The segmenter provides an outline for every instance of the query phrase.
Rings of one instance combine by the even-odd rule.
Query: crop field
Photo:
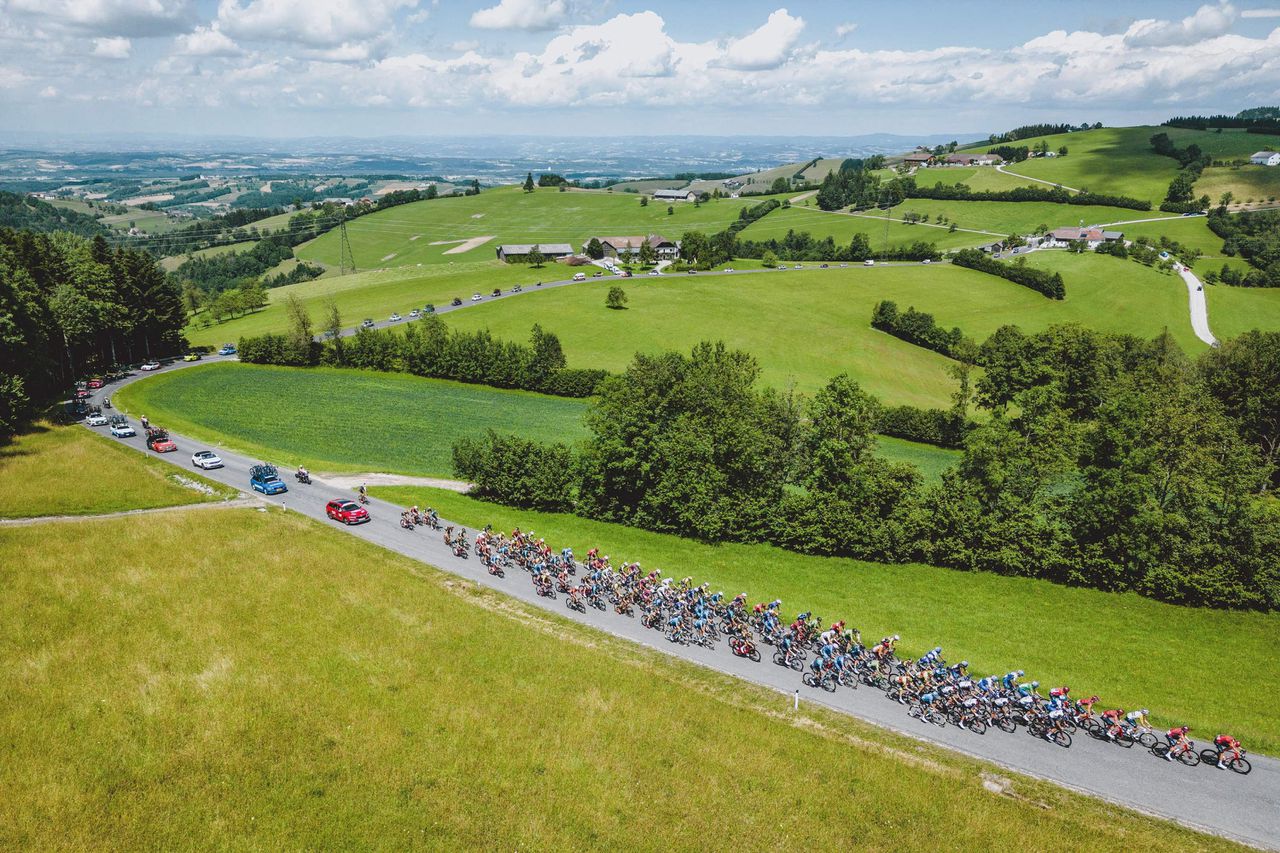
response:
[[[58,426],[41,422],[9,443],[0,446],[0,518],[26,518],[57,515],[85,515],[191,504],[228,497],[235,492],[190,473],[182,476],[211,488],[212,494],[185,487],[174,480],[176,469],[156,459],[140,456],[79,426]]]
[[[428,264],[495,259],[496,246],[503,243],[568,243],[578,250],[592,236],[661,234],[675,240],[689,230],[720,231],[737,218],[741,208],[765,199],[715,200],[699,206],[684,202],[670,205],[674,213],[667,215],[667,204],[652,201],[642,208],[639,194],[601,191],[558,191],[546,187],[527,194],[518,187],[504,187],[483,192],[477,196],[438,199],[399,206],[355,219],[347,226],[357,268],[366,269],[421,263]],[[338,265],[339,237],[335,230],[297,248],[298,258]],[[491,235],[494,239],[460,254],[444,254],[465,240]]]
[[[563,280],[571,277],[573,270],[563,265],[549,263],[541,269],[503,264],[495,260],[370,271],[344,276],[332,276],[268,290],[269,305],[264,309],[217,325],[203,326],[197,321],[190,324],[184,332],[190,342],[197,345],[213,345],[249,336],[285,330],[286,324],[285,304],[290,294],[298,294],[318,328],[323,320],[329,301],[337,303],[346,327],[353,327],[366,317],[384,321],[393,311],[406,316],[412,308],[422,308],[429,303],[443,307],[455,296],[467,300],[473,292],[490,293],[494,287],[508,288],[517,282],[531,288],[538,280]]]
[[[819,240],[831,236],[837,245],[847,245],[856,233],[866,234],[873,249],[903,246],[919,241],[933,243],[943,250],[977,245],[992,241],[996,236],[958,231],[953,234],[945,227],[900,222],[901,211],[898,207],[888,213],[890,220],[886,229],[884,211],[871,211],[856,215],[821,211],[816,207],[794,206],[784,210],[777,210],[743,230],[739,235],[742,240],[783,239],[789,231],[807,232]],[[961,223],[962,227],[978,229],[979,225]]]
[[[254,365],[216,364],[160,375],[122,389],[113,400],[131,414],[144,414],[178,432],[291,467],[302,464],[321,472],[383,472],[452,477],[451,447],[456,439],[468,435],[481,435],[489,428],[543,441],[572,441],[586,434],[581,422],[582,401],[404,375],[318,368],[305,370]]]
[[[1207,194],[1216,205],[1224,192],[1232,192],[1237,203],[1252,201],[1256,203],[1269,202],[1280,196],[1280,168],[1250,165],[1238,167],[1208,167],[1202,173],[1194,188],[1197,196]]]
[[[808,843],[916,850],[982,845],[992,837],[1087,837],[1098,850],[1228,849],[1230,844],[1017,775],[1006,794],[984,788],[988,766],[810,706],[790,712],[780,697],[557,618],[291,514],[232,510],[215,515],[176,512],[162,526],[137,519],[9,530],[0,535],[0,613],[8,640],[0,649],[1,728],[7,756],[0,769],[0,842],[6,849],[146,847],[305,848],[425,847],[547,849],[574,838],[583,847],[664,851],[687,846],[726,801],[735,804],[729,833],[765,848]],[[796,785],[796,772],[817,767],[836,784]]]
[[[582,423],[585,401],[403,375],[351,370],[309,370],[222,363],[160,375],[130,386],[116,396],[117,405],[209,443],[234,447],[261,458],[305,464],[318,471],[378,472],[453,477],[451,446],[463,435],[480,435],[490,428],[539,440],[572,443],[589,435]],[[915,465],[926,479],[933,482],[959,459],[959,452],[884,436],[877,449],[883,458]],[[292,426],[284,433],[278,427],[283,420]],[[338,438],[355,430],[359,438]]]
[[[921,565],[885,565],[845,559],[804,556],[766,545],[707,545],[672,536],[565,515],[522,511],[439,490],[395,487],[374,489],[376,495],[400,504],[432,506],[445,518],[476,530],[491,522],[497,530],[534,529],[554,548],[572,546],[578,554],[596,546],[620,561],[635,561],[677,577],[688,575],[730,595],[746,590],[752,602],[780,597],[789,614],[811,609],[828,623],[844,617],[868,639],[899,632],[903,648],[914,655],[941,644],[949,659],[965,658],[979,675],[1019,668],[1045,685],[1066,683],[1085,696],[1096,691],[1107,707],[1150,707],[1157,723],[1187,723],[1200,732],[1227,730],[1263,751],[1280,749],[1280,720],[1271,710],[1271,698],[1280,687],[1280,670],[1273,665],[1273,639],[1280,630],[1280,614],[1236,613],[1172,606],[1138,596],[1059,586],[1040,580],[956,571]],[[1256,673],[1256,679],[1210,679],[1190,686],[1185,677],[1186,649],[1215,647],[1242,672]],[[1101,638],[1109,652],[1100,654],[1090,638]]]
[[[500,338],[525,338],[533,321],[558,334],[570,365],[623,370],[636,351],[687,350],[701,340],[720,340],[754,354],[761,362],[764,383],[811,392],[839,372],[846,372],[886,403],[946,407],[954,384],[946,372],[948,359],[870,328],[872,307],[883,298],[932,313],[946,327],[957,325],[979,342],[1005,323],[1036,331],[1055,323],[1078,322],[1096,329],[1153,337],[1167,327],[1189,353],[1203,348],[1191,331],[1182,280],[1134,263],[1101,256],[1039,251],[1030,262],[1062,270],[1069,298],[1059,303],[1003,279],[943,264],[815,269],[724,277],[670,276],[633,279],[623,285],[629,299],[626,311],[611,311],[604,306],[604,288],[590,283],[477,306],[449,317],[450,325],[470,330],[487,328]]]

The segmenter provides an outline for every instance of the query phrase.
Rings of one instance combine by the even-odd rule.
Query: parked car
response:
[[[141,364],[139,369],[143,371],[151,371],[158,370],[161,365],[155,361],[148,361]]]
[[[660,274],[658,270],[650,270],[647,274],[651,276],[656,276]]]
[[[367,318],[362,321],[361,326],[363,328],[373,328],[375,324],[371,318]]]
[[[251,478],[251,488],[266,495],[273,495],[289,491],[287,486],[279,476],[276,467],[268,464],[260,464],[252,467],[250,472]]]
[[[874,259],[866,259],[863,263],[864,266],[871,267],[875,265]]]
[[[158,453],[172,452],[177,450],[177,446],[168,435],[167,431],[158,427],[147,427],[146,432],[146,446],[150,449]]]
[[[402,316],[394,312],[390,315],[389,320],[391,322],[397,322],[403,320]]]
[[[185,354],[183,358],[183,362],[193,362],[198,361],[202,359],[202,355],[197,352],[190,352]]]
[[[123,438],[136,436],[136,432],[123,415],[115,415],[110,418],[110,432],[113,437]]]
[[[415,308],[410,311],[408,315],[410,319],[415,319],[421,317],[421,311]]]
[[[698,271],[695,269],[689,269],[687,272],[688,275],[693,275],[697,274]]]
[[[104,426],[108,424],[108,421],[107,417],[99,412],[96,412],[89,415],[85,421],[85,425],[93,427]]]
[[[830,267],[827,263],[823,263],[819,265],[821,269],[826,269]]]
[[[803,264],[795,264],[792,268],[798,270],[803,268]]]
[[[235,354],[237,353],[237,349],[233,344],[227,343],[222,346],[218,351],[219,355],[223,356]]]
[[[932,263],[932,259],[926,258],[927,259],[923,259],[921,263],[927,265]]]
[[[846,263],[842,263],[838,266],[840,266],[840,268],[847,268],[848,266],[848,264]]]
[[[193,466],[206,470],[209,470],[223,467],[223,462],[219,456],[209,450],[202,450],[193,454],[192,459]]]
[[[368,511],[353,500],[347,499],[336,499],[328,502],[326,506],[326,513],[329,518],[349,525],[359,523],[368,522],[370,518]]]
[[[628,270],[621,272],[622,277],[628,278],[633,277],[633,272]]]
[[[730,273],[735,272],[735,269],[732,267],[725,267],[722,272]]]

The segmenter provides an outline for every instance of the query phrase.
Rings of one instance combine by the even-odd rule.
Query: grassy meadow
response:
[[[301,463],[318,472],[381,472],[452,477],[451,445],[461,436],[482,435],[489,428],[542,441],[572,441],[586,435],[581,420],[583,401],[396,374],[322,368],[301,369],[239,364],[215,364],[159,375],[123,388],[112,398],[118,407],[133,414],[144,414],[180,433],[291,467]]]
[[[318,471],[378,472],[453,477],[451,447],[460,436],[483,434],[486,429],[518,433],[535,440],[573,442],[588,436],[582,421],[587,402],[404,375],[352,370],[296,369],[237,364],[218,364],[158,375],[116,393],[117,406],[133,413],[145,413],[175,430],[221,446],[232,447],[255,456],[295,464],[303,463]],[[927,480],[935,480],[960,457],[955,451],[884,436],[878,449],[884,458],[915,465]],[[291,424],[288,431],[279,430],[282,420]]]
[[[1254,329],[1266,331],[1280,331],[1280,290],[1267,288],[1250,288],[1205,285],[1210,329],[1217,338],[1227,339]],[[1201,264],[1200,269],[1209,268]]]
[[[214,246],[187,253],[165,257],[160,260],[160,265],[164,270],[172,272],[192,257],[213,257],[234,252],[245,251],[252,248],[257,241],[250,240]]]
[[[39,423],[6,444],[0,444],[0,518],[27,518],[58,515],[86,515],[191,504],[235,496],[235,492],[191,473],[181,475],[214,489],[213,495],[181,485],[174,478],[177,469],[154,458],[143,457],[78,425],[66,426]]]
[[[675,239],[689,230],[720,231],[737,218],[743,206],[758,203],[764,198],[739,200],[719,199],[697,206],[688,202],[670,205],[674,213],[667,215],[667,204],[652,201],[642,208],[639,194],[581,190],[562,192],[547,187],[526,194],[517,186],[490,189],[475,196],[444,198],[403,205],[355,219],[347,227],[357,269],[495,259],[496,247],[502,243],[569,243],[577,250],[592,236],[659,234]],[[296,248],[297,257],[337,266],[339,259],[338,232],[332,231]],[[458,242],[490,234],[494,239],[460,254],[444,254]]]
[[[808,705],[793,713],[783,697],[574,624],[291,514],[234,511],[216,514],[175,513],[162,525],[134,519],[0,531],[0,615],[7,639],[0,647],[0,728],[6,759],[0,767],[0,844],[7,849],[188,848],[342,849],[379,847],[668,850],[688,847],[728,801],[735,805],[728,833],[766,849],[805,842],[900,850],[981,847],[992,837],[1087,837],[1097,850],[1226,849],[1234,845],[1037,781],[1014,775],[1005,794],[983,787],[991,766]],[[833,784],[796,785],[796,771],[817,766]],[[107,564],[95,559],[106,546],[115,557]]]
[[[1271,697],[1280,687],[1280,670],[1273,663],[1274,638],[1280,631],[1280,614],[1236,613],[1165,605],[1139,596],[1060,586],[1041,580],[962,572],[921,565],[885,565],[840,558],[811,557],[764,545],[708,545],[672,536],[565,515],[521,511],[441,490],[395,487],[374,489],[375,495],[405,505],[431,506],[447,519],[477,530],[490,522],[497,529],[534,529],[554,547],[572,546],[578,554],[597,546],[617,561],[639,561],[645,568],[704,581],[731,596],[746,590],[753,601],[781,598],[789,614],[811,609],[828,623],[844,617],[868,639],[900,632],[907,652],[918,653],[941,644],[950,659],[966,658],[978,674],[1021,668],[1044,685],[1069,684],[1075,693],[1098,692],[1108,707],[1150,707],[1157,723],[1186,723],[1199,731],[1228,730],[1256,749],[1273,752],[1280,748],[1280,720],[1271,710]],[[1256,677],[1215,679],[1190,685],[1184,675],[1187,650],[1214,647],[1237,671],[1254,673]],[[1094,640],[1099,637],[1108,651],[1095,654]]]

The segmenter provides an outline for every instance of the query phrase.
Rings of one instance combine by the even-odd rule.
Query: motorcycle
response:
[[[112,407],[110,397],[105,397],[103,401],[103,407],[107,409],[111,409]]]
[[[304,484],[311,484],[311,478],[308,472],[300,471],[295,472],[295,477],[298,482]]]

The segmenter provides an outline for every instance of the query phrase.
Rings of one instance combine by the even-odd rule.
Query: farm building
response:
[[[692,190],[666,189],[657,189],[653,195],[654,199],[658,201],[694,201],[697,196]]]
[[[1041,245],[1048,247],[1065,247],[1071,242],[1079,240],[1084,241],[1088,249],[1094,249],[1103,242],[1110,242],[1123,241],[1123,232],[1101,230],[1097,228],[1065,227],[1056,229],[1046,235]]]
[[[979,166],[990,165],[998,165],[1003,163],[1003,159],[998,155],[990,153],[977,153],[975,154],[965,153],[963,154],[950,154],[944,159],[947,165]]]
[[[909,166],[927,166],[934,160],[934,156],[931,152],[921,151],[917,151],[906,155],[903,159],[904,163]]]
[[[678,256],[680,246],[679,241],[668,240],[660,235],[655,234],[646,236],[608,236],[594,237],[601,243],[606,257],[614,258],[638,255],[642,244],[647,239],[654,250],[657,260],[675,260]]]
[[[574,252],[573,247],[566,243],[548,243],[544,244],[502,244],[496,247],[496,255],[499,260],[509,263],[523,263],[535,245],[546,259],[551,260],[572,256]]]
[[[1255,165],[1272,166],[1280,166],[1280,152],[1268,151],[1260,151],[1251,155],[1250,162]]]

